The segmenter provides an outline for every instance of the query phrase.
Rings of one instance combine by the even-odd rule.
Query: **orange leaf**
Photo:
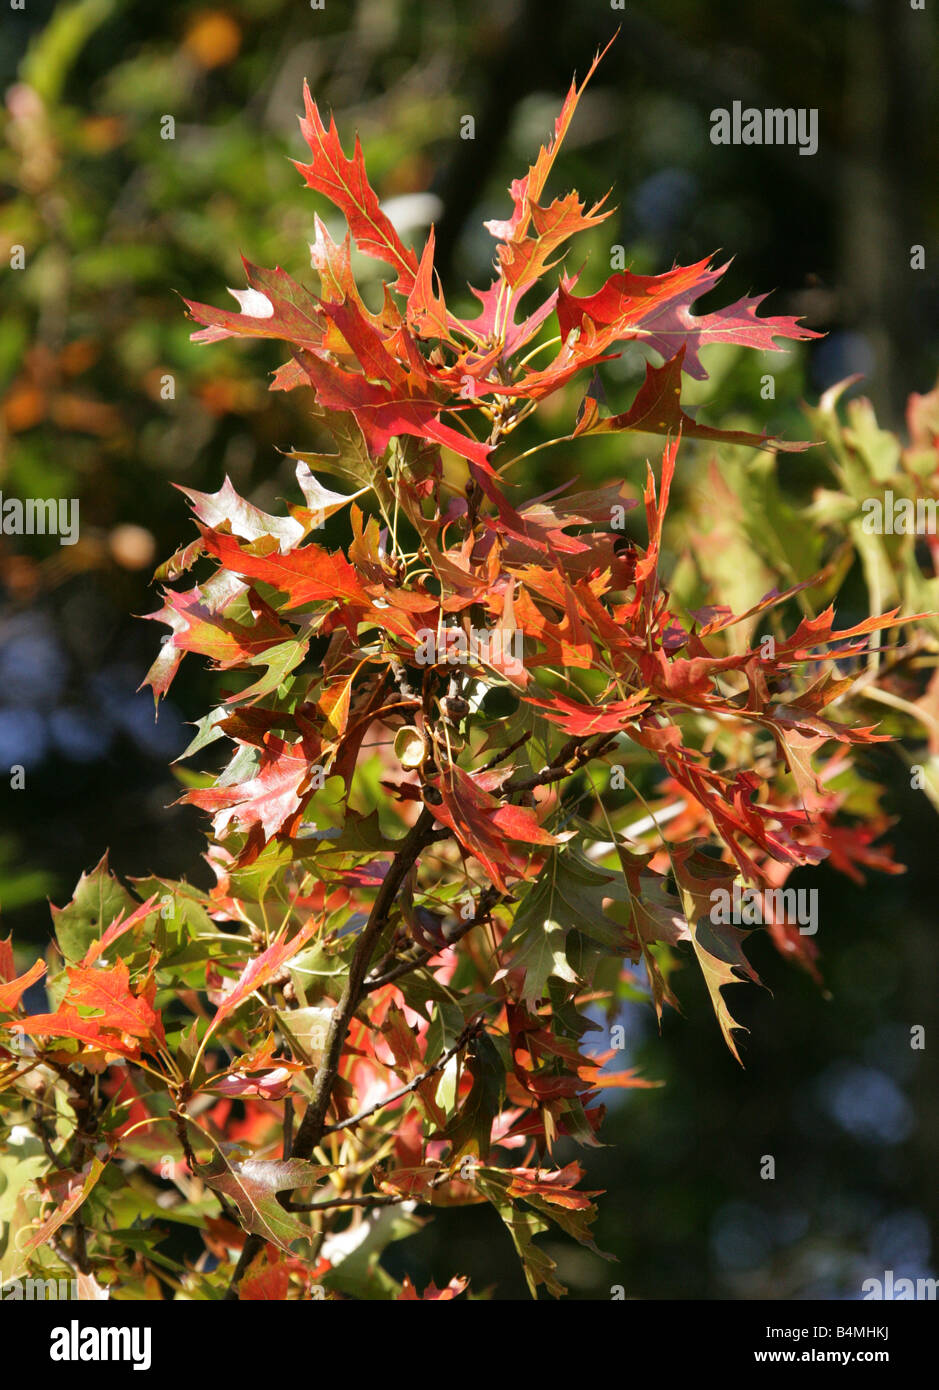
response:
[[[246,965],[233,990],[220,1005],[207,1031],[206,1037],[249,996],[281,969],[285,962],[297,954],[319,927],[319,919],[313,915],[305,925],[290,941],[280,936],[260,955]]]
[[[46,964],[41,959],[36,961],[30,969],[22,975],[0,986],[0,1011],[11,1012],[17,1008],[24,992],[33,984],[43,976],[46,970]]]
[[[61,1225],[69,1221],[88,1196],[100,1177],[106,1164],[95,1156],[79,1173],[56,1173],[51,1182],[55,1204],[54,1209],[24,1245],[24,1250],[28,1252],[45,1243]]]
[[[153,1052],[166,1043],[161,1018],[152,1006],[157,984],[152,977],[141,992],[135,994],[131,991],[128,968],[124,961],[120,960],[107,969],[82,965],[68,969],[69,985],[58,1010],[54,1013],[32,1015],[9,1026],[24,1033],[57,1037],[73,1037],[93,1048],[130,1057],[137,1057],[142,1049]],[[94,1009],[96,1014],[88,1016],[79,1013],[79,1008]]]

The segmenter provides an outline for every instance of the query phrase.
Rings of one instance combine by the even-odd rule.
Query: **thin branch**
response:
[[[186,1122],[193,1123],[189,1116],[185,1114],[180,1110],[174,1110],[169,1113],[174,1122],[178,1138],[191,1173],[195,1175],[199,1166],[189,1141],[186,1129]]]
[[[377,1207],[398,1204],[410,1199],[406,1196],[397,1194],[366,1194],[333,1199],[317,1203],[303,1204],[291,1204],[287,1209],[293,1212],[313,1212],[348,1207]]]
[[[58,1236],[52,1236],[49,1242],[52,1248],[65,1265],[76,1275],[80,1275],[86,1273],[80,1266],[74,1257],[68,1251]]]
[[[458,926],[448,937],[445,948],[435,949],[422,948],[415,955],[402,960],[378,976],[370,978],[365,982],[365,992],[371,992],[413,971],[421,968],[437,955],[441,954],[442,950],[453,946],[478,925],[488,921],[491,915],[491,911],[497,902],[505,896],[497,889],[491,886],[481,894],[476,913],[469,919]]]
[[[425,1082],[444,1069],[449,1062],[469,1041],[482,1028],[482,1019],[477,1019],[465,1028],[455,1043],[429,1068],[414,1078],[410,1082],[344,1121],[326,1127],[323,1131],[324,1136],[344,1130],[362,1122],[378,1111],[394,1103],[415,1091]]]
[[[389,663],[392,674],[399,691],[407,704],[421,704],[421,697],[416,693],[411,685],[405,669],[401,662],[393,658]]]
[[[198,1176],[199,1165],[189,1141],[186,1127],[187,1123],[199,1129],[194,1120],[181,1108],[170,1111],[170,1117],[174,1122],[178,1138],[182,1147],[190,1173],[194,1176]],[[214,1194],[218,1201],[223,1215],[235,1225],[240,1225],[237,1212],[220,1191],[214,1189]]]
[[[375,899],[367,921],[358,938],[345,989],[334,1012],[327,1038],[323,1064],[315,1076],[314,1092],[293,1143],[293,1156],[308,1160],[326,1132],[325,1120],[338,1074],[346,1032],[357,1007],[366,993],[425,964],[436,952],[423,952],[373,980],[366,979],[373,946],[387,923],[388,917],[404,880],[423,849],[436,840],[447,837],[450,831],[433,831],[434,815],[426,805],[396,854]],[[571,739],[562,749],[554,762],[529,778],[504,784],[503,793],[509,795],[564,779],[615,742],[615,735],[601,734],[591,739]],[[264,1246],[262,1238],[248,1234],[225,1297],[228,1301],[237,1299],[239,1283],[247,1267]],[[386,1205],[384,1200],[371,1198],[350,1203],[350,1199],[307,1207],[290,1207],[290,1198],[285,1192],[278,1200],[291,1210],[315,1210],[324,1205]],[[452,945],[482,920],[480,912],[456,929],[447,944]],[[491,909],[490,895],[497,891],[490,887],[482,896],[486,916]]]
[[[421,852],[432,841],[434,818],[430,810],[425,807],[395,856],[375,899],[367,922],[358,938],[345,989],[332,1017],[325,1048],[324,1062],[316,1077],[313,1095],[296,1136],[294,1154],[308,1160],[322,1136],[326,1114],[339,1068],[343,1046],[348,1026],[361,998],[362,988],[374,943],[384,927],[405,878]]]
[[[530,729],[504,749],[498,752],[477,770],[478,774],[491,770],[513,753],[533,736]]]
[[[308,1160],[322,1138],[326,1116],[338,1074],[348,1026],[363,995],[363,986],[375,942],[383,930],[404,880],[423,849],[439,836],[433,829],[434,815],[425,806],[396,854],[377,894],[367,921],[358,937],[345,988],[332,1017],[324,1051],[324,1060],[316,1075],[313,1094],[293,1143],[293,1156]],[[237,1300],[240,1281],[251,1262],[263,1247],[263,1238],[248,1234],[225,1297],[226,1301]],[[286,1193],[278,1198],[285,1207],[289,1199]]]
[[[618,735],[604,733],[587,740],[571,740],[559,753],[555,762],[546,766],[530,777],[516,781],[511,780],[502,787],[503,794],[510,794],[543,786],[562,780],[571,775],[593,758],[601,755],[614,744]]]

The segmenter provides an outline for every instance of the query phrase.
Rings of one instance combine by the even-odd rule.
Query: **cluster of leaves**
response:
[[[922,616],[904,621],[903,641],[886,651],[875,633],[868,652],[841,667],[858,675],[849,692],[881,720],[881,731],[894,736],[893,750],[910,766],[913,783],[939,808],[939,676],[936,671],[939,638],[939,539],[927,519],[939,509],[939,388],[909,397],[906,411],[908,443],[879,425],[872,405],[864,396],[848,400],[841,419],[839,408],[853,378],[826,391],[817,406],[804,408],[807,424],[820,443],[811,456],[816,465],[814,484],[800,502],[778,475],[778,457],[765,452],[750,459],[725,459],[720,469],[712,462],[707,470],[707,485],[686,493],[687,510],[672,541],[695,559],[676,576],[673,590],[692,606],[702,592],[719,592],[735,606],[746,610],[774,583],[781,587],[807,584],[795,597],[807,617],[839,596],[856,610],[863,603],[871,613],[899,605],[901,612]],[[850,768],[839,768],[833,776],[862,816],[871,815],[870,783],[850,776]],[[747,640],[753,630],[753,622],[738,624],[738,640]],[[926,515],[926,529],[908,523],[919,510]]]
[[[855,664],[878,633],[900,626],[899,606],[839,626],[832,603],[788,626],[784,615],[822,582],[805,577],[736,611],[718,601],[681,612],[667,591],[663,532],[682,437],[791,450],[809,447],[706,426],[682,407],[682,376],[705,377],[699,349],[720,342],[766,350],[812,334],[791,318],[761,318],[754,298],[696,317],[690,308],[722,275],[708,260],[651,277],[618,271],[594,294],[577,293],[579,274],[557,268],[572,237],[610,214],[573,193],[549,199],[547,180],[583,88],[572,85],[549,142],[512,190],[511,216],[486,225],[496,241],[495,273],[470,320],[451,312],[433,270],[433,231],[419,256],[402,242],[369,184],[358,143],[350,159],[306,93],[307,184],[344,213],[350,234],[337,244],[318,220],[311,252],[320,292],[248,263],[237,312],[190,303],[199,341],[262,336],[286,345],[273,390],[305,390],[333,451],[293,454],[302,501],[273,517],[238,496],[228,479],[216,494],[187,490],[199,531],[158,572],[167,585],[202,567],[191,589],[166,588],[157,618],[171,629],[147,679],[159,702],[189,652],[232,674],[232,691],[200,722],[189,756],[227,740],[231,756],[221,774],[186,773],[186,799],[212,815],[212,891],[150,877],[125,889],[101,862],[57,916],[48,960],[17,976],[8,942],[0,956],[1,1115],[9,1122],[0,1275],[72,1265],[89,1287],[122,1297],[417,1298],[381,1266],[382,1250],[420,1226],[420,1207],[490,1203],[506,1224],[532,1292],[564,1293],[553,1261],[535,1238],[552,1224],[592,1250],[593,1202],[577,1162],[555,1165],[558,1143],[597,1144],[605,1089],[651,1084],[607,1067],[615,1052],[589,1043],[628,998],[675,1005],[670,976],[683,951],[698,963],[729,1049],[738,1049],[725,987],[756,974],[742,951],[746,931],[709,920],[713,891],[739,880],[763,890],[825,857],[849,874],[896,865],[873,841],[885,827],[872,787],[861,816],[836,784],[855,748],[884,737],[854,715]],[[642,493],[648,541],[629,540],[621,522],[638,501],[629,485],[511,499],[512,433],[579,373],[588,380],[580,411],[556,445],[589,449],[594,433],[642,432],[665,439],[658,479],[649,466]],[[645,382],[627,410],[607,412],[598,369],[624,341],[650,350]],[[369,307],[352,277],[352,246],[391,270],[380,306]],[[159,1250],[169,1222],[197,1227],[206,1248],[196,1261]],[[775,944],[814,970],[811,944],[790,923],[768,922]],[[27,1013],[22,996],[44,976],[49,1008]],[[454,1298],[466,1287],[458,1275],[423,1298]],[[325,537],[347,513],[350,541],[332,546]],[[624,797],[601,797],[598,776],[623,789]],[[766,622],[771,638],[739,640]]]

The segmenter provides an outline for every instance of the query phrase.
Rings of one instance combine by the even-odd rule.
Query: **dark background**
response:
[[[29,0],[26,11],[0,11],[0,85],[7,90],[0,148],[0,245],[25,245],[26,271],[3,270],[0,342],[0,486],[7,495],[79,497],[82,539],[72,548],[41,537],[0,538],[0,767],[24,765],[26,790],[2,792],[0,883],[5,929],[38,947],[48,931],[47,896],[60,904],[106,846],[119,873],[203,876],[201,818],[170,805],[180,790],[168,767],[218,684],[188,660],[156,725],[148,692],[134,693],[156,651],[160,629],[130,618],[159,606],[148,575],[188,532],[187,506],[170,483],[215,490],[225,473],[261,507],[293,495],[290,468],[276,450],[316,443],[300,394],[268,396],[264,376],[280,359],[263,344],[193,347],[177,293],[218,304],[244,282],[238,255],[305,276],[315,201],[287,160],[304,156],[295,123],[304,75],[321,106],[333,106],[346,149],[359,129],[373,181],[384,199],[432,192],[440,265],[447,287],[485,283],[492,242],[480,220],[506,215],[508,181],[521,174],[550,130],[566,86],[619,25],[622,32],[585,95],[551,185],[595,199],[613,185],[618,211],[597,238],[583,284],[598,285],[611,242],[623,244],[633,269],[655,273],[721,249],[735,258],[719,300],[775,288],[769,313],[800,313],[827,338],[772,362],[778,378],[775,426],[799,434],[798,402],[857,370],[884,423],[901,428],[906,395],[932,387],[937,369],[936,17],[897,0],[791,0],[778,4],[653,0],[618,12],[605,0],[473,0],[331,0],[318,12],[295,0],[240,0],[215,6],[98,0],[56,5]],[[885,778],[904,877],[872,879],[863,889],[822,870],[824,991],[756,939],[750,954],[773,994],[741,986],[735,1011],[751,1028],[741,1071],[726,1051],[693,970],[676,981],[686,1017],[669,1016],[661,1040],[646,1009],[628,1009],[629,1061],[667,1086],[613,1097],[605,1147],[587,1154],[588,1186],[606,1189],[597,1239],[616,1264],[564,1243],[551,1248],[575,1298],[606,1298],[615,1283],[637,1298],[857,1297],[865,1277],[936,1275],[937,1204],[935,815],[895,758],[871,764]],[[525,1294],[512,1250],[494,1215],[476,1208],[445,1214],[394,1253],[395,1271],[445,1282],[456,1267],[502,1299]],[[810,159],[792,148],[712,147],[708,113],[732,103],[819,108],[820,150]],[[754,410],[754,372],[730,349],[713,372],[716,423]],[[615,474],[649,445],[597,450],[583,468],[589,482]],[[910,245],[926,247],[927,270],[910,274]],[[926,1025],[926,1051],[910,1051],[910,1025]],[[762,1155],[776,1157],[776,1180],[759,1179]],[[793,460],[789,477],[804,488],[810,464]],[[553,484],[550,461],[531,471],[530,482]],[[460,118],[474,115],[476,139],[460,140]],[[176,139],[160,140],[162,116],[174,116]],[[175,378],[175,399],[160,398],[165,374]]]

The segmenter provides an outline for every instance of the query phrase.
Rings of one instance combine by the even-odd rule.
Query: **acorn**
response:
[[[460,694],[449,694],[442,697],[440,701],[440,706],[445,719],[452,725],[458,725],[470,712],[469,702]]]

